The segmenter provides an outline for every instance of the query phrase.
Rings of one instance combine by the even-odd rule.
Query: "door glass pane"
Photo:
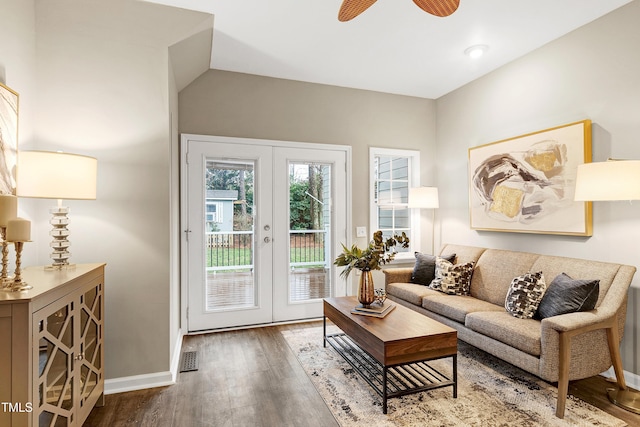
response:
[[[311,163],[289,163],[289,172],[289,302],[299,302],[331,296],[330,270],[331,262],[330,244],[329,240],[331,223],[331,166],[327,165]]]
[[[257,303],[257,292],[255,280],[253,244],[254,180],[254,163],[250,161],[228,161],[208,159],[206,166],[205,186],[206,190],[204,210],[206,277],[206,311],[255,307]]]

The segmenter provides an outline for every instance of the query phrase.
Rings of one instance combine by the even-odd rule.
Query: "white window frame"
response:
[[[371,234],[379,228],[378,207],[375,198],[375,184],[376,180],[375,171],[375,159],[380,156],[389,157],[405,157],[409,159],[408,166],[408,188],[420,187],[420,152],[416,150],[396,149],[370,147],[369,152],[369,183],[370,195],[369,199],[370,203],[369,216]],[[420,252],[421,249],[420,244],[421,240],[420,229],[420,209],[410,209],[409,211],[410,245],[408,252],[399,253],[396,257],[395,260],[415,260],[414,252]],[[407,207],[408,203],[390,204],[395,207]]]

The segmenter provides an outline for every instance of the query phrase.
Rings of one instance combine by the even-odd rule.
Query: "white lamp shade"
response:
[[[626,200],[640,200],[640,160],[611,160],[604,162],[587,163],[578,166],[577,171],[575,195],[574,199],[577,201],[603,201]]]
[[[16,172],[16,180],[17,184],[16,191],[17,196],[23,197],[66,199],[96,199],[97,167],[97,160],[92,157],[66,153],[37,151],[23,151],[18,153],[18,158]]]
[[[438,191],[437,187],[418,187],[414,188],[409,188],[408,208],[430,208],[434,209],[439,207]]]

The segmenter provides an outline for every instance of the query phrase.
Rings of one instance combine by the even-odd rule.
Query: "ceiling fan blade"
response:
[[[454,13],[457,9],[459,5],[460,0],[413,0],[416,5],[426,12],[433,15],[441,17],[445,17],[450,15]]]
[[[354,18],[370,7],[377,0],[344,0],[340,8],[338,16],[339,21],[343,22],[348,21]]]

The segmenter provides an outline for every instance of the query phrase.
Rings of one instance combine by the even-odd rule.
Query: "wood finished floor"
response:
[[[290,329],[322,326],[320,321],[306,323],[188,336],[184,340],[183,351],[198,351],[199,371],[178,374],[177,384],[172,386],[108,395],[104,407],[93,409],[84,426],[99,427],[137,426],[174,427],[225,426],[231,427],[338,426],[336,421],[284,340],[280,331]],[[617,407],[608,401],[604,390],[612,385],[601,376],[570,383],[570,392],[581,399],[625,421],[631,426],[640,425],[640,416]]]

